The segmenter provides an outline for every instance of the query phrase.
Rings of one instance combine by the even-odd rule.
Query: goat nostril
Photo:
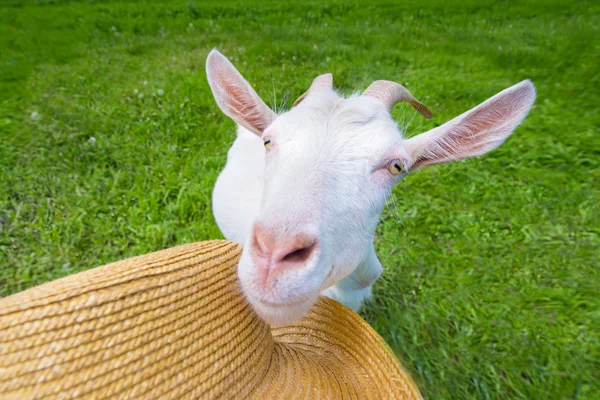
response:
[[[310,257],[316,247],[316,243],[313,243],[307,246],[293,251],[284,256],[281,261],[293,263],[303,263],[307,261]]]
[[[259,226],[254,227],[254,240],[253,246],[255,250],[259,256],[267,256],[271,251],[272,243],[272,239],[268,232],[267,232]]]

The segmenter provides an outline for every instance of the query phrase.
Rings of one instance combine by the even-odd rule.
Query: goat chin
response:
[[[254,309],[258,316],[270,325],[277,326],[289,324],[305,316],[315,303],[319,294],[310,297],[302,302],[289,304],[283,303],[278,304],[272,303],[268,303],[256,299],[251,295],[245,292],[246,297]]]

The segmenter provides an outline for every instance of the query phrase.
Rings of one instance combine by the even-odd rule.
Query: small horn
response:
[[[309,89],[298,98],[293,104],[293,106],[296,106],[303,100],[313,91],[326,88],[331,89],[333,88],[333,77],[331,73],[321,75],[317,76],[313,81]]]
[[[431,119],[433,115],[429,109],[423,104],[414,98],[414,96],[403,86],[395,82],[384,80],[379,80],[374,82],[363,92],[363,96],[367,96],[379,99],[381,101],[386,105],[389,110],[398,102],[407,102],[426,118]]]

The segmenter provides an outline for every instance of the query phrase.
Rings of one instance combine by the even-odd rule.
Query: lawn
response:
[[[374,285],[374,300],[361,313],[397,353],[428,399],[599,399],[600,393],[600,5],[589,2],[440,1],[417,5],[379,2],[235,2],[31,1],[5,0],[0,5],[0,294],[4,296],[69,274],[120,259],[184,243],[222,237],[211,213],[211,191],[234,137],[234,124],[218,110],[205,78],[204,61],[213,46],[226,54],[273,108],[289,107],[319,73],[332,72],[336,86],[346,94],[365,89],[375,78],[401,81],[435,113],[431,122],[420,118],[406,105],[395,106],[393,114],[411,136],[445,122],[510,85],[530,77],[539,93],[530,115],[502,147],[481,159],[430,168],[407,177],[396,189],[377,230],[376,249],[385,268],[384,277]]]

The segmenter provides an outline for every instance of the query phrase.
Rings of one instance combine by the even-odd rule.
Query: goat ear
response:
[[[208,81],[216,101],[222,111],[240,125],[258,135],[261,135],[264,130],[275,120],[276,114],[263,102],[250,85],[236,69],[227,58],[215,49],[213,49],[208,56],[206,66]]]
[[[525,80],[499,93],[478,106],[468,111],[443,125],[404,141],[410,157],[408,168],[414,169],[429,165],[464,159],[470,157],[484,154],[499,146],[523,120],[533,105],[536,95],[535,88],[530,80]]]

